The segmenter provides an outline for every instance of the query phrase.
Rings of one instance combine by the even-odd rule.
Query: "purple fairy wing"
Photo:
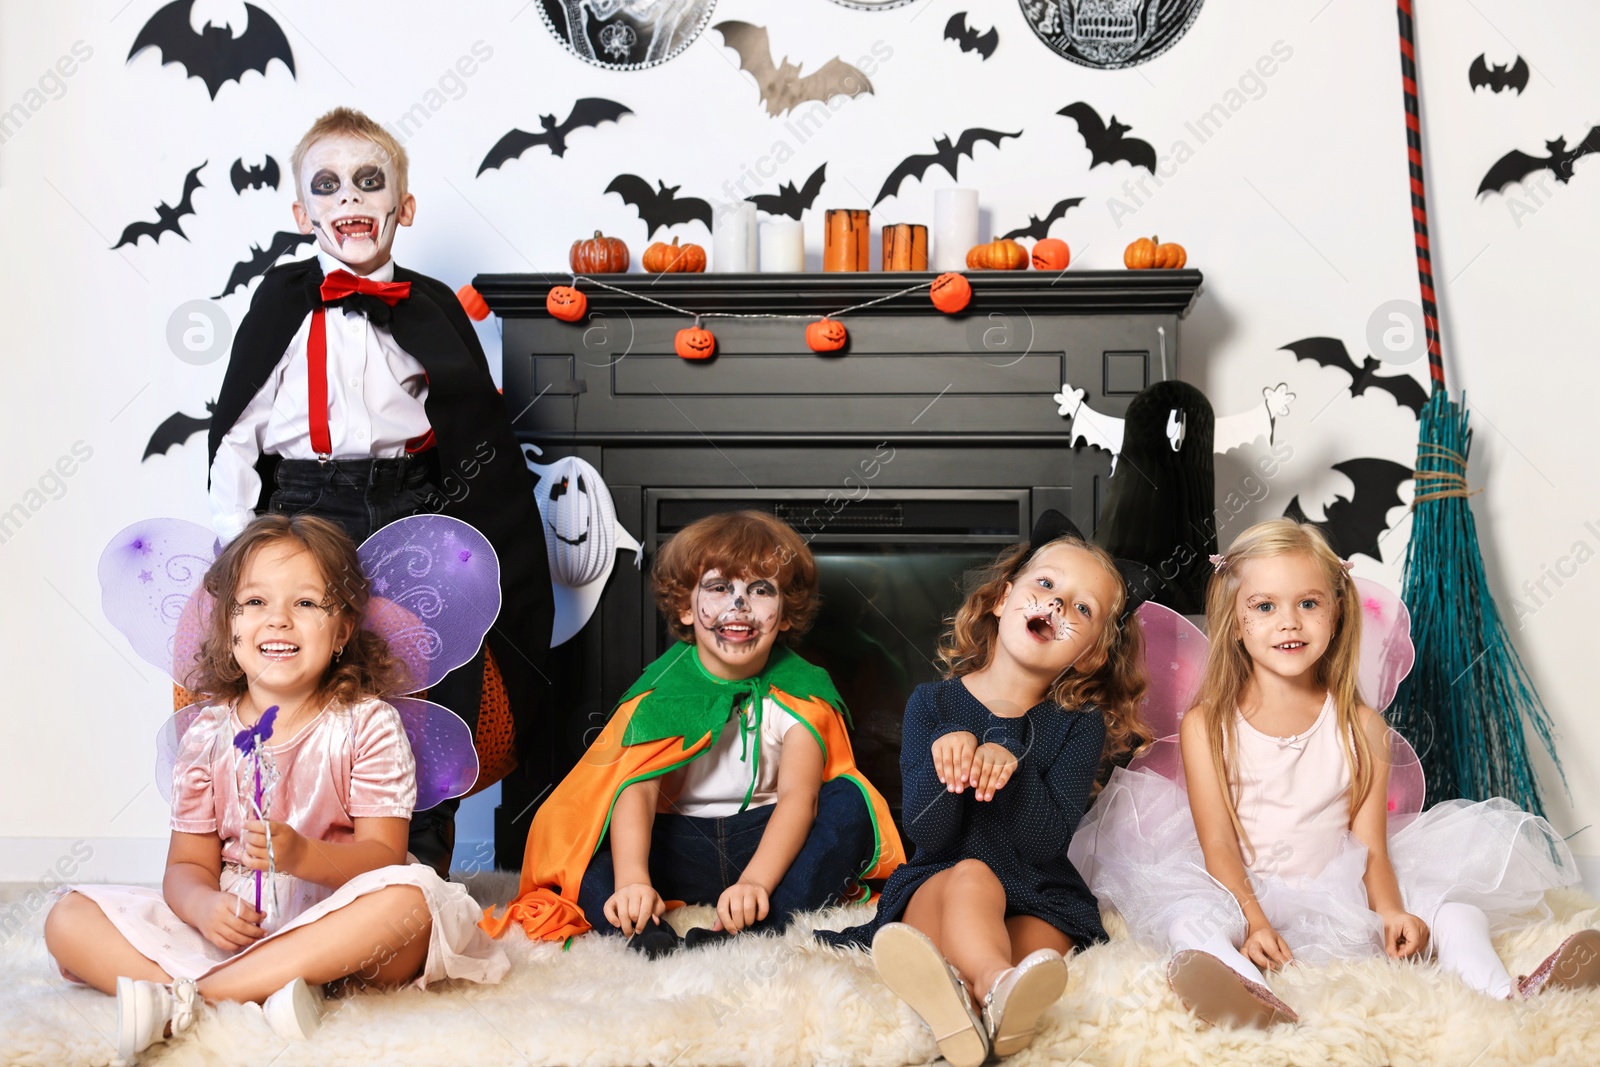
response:
[[[500,571],[497,556],[486,538],[469,524],[447,516],[427,514],[400,519],[373,534],[359,549],[362,568],[372,584],[372,597],[364,624],[386,638],[391,651],[408,667],[409,679],[401,692],[413,692],[430,687],[476,654],[501,606]]]
[[[1387,801],[1389,831],[1393,833],[1407,823],[1423,809],[1426,794],[1425,777],[1418,755],[1399,732],[1391,729],[1389,733],[1391,746]]]
[[[442,706],[422,699],[402,697],[389,700],[400,716],[415,759],[417,788],[416,811],[426,810],[446,799],[463,795],[475,784],[479,774],[479,764],[472,731],[458,716]]]
[[[176,775],[180,769],[177,765],[180,755],[184,753],[184,740],[189,730],[206,712],[208,705],[195,703],[182,708],[162,723],[157,733],[155,775],[156,783],[161,794],[170,804]],[[212,755],[210,746],[190,751],[184,758],[189,762],[209,762]]]
[[[1409,673],[1415,661],[1415,649],[1410,636],[1411,621],[1408,609],[1395,593],[1367,579],[1357,577],[1355,581],[1362,610],[1362,632],[1358,681],[1359,692],[1374,710],[1382,712],[1393,699],[1400,683]]]
[[[200,588],[204,574],[214,560],[215,535],[210,529],[182,519],[160,518],[133,523],[114,536],[103,551],[97,567],[105,616],[123,633],[139,656],[181,683],[198,648],[198,638],[209,605],[191,605],[191,599],[209,600]]]

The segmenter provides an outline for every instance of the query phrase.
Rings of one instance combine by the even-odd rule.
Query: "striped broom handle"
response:
[[[1405,107],[1411,201],[1417,265],[1432,390],[1436,393],[1446,390],[1428,229],[1415,46],[1413,0],[1397,0],[1403,90]]]

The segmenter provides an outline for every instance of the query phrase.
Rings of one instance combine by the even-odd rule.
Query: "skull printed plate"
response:
[[[1059,55],[1078,64],[1099,69],[1115,69],[1135,66],[1161,54],[1184,35],[1197,16],[1203,0],[1019,0],[1024,17],[1039,39]]]

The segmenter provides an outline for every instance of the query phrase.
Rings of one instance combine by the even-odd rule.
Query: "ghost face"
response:
[[[367,275],[388,262],[397,227],[411,225],[415,212],[415,197],[398,189],[394,164],[379,145],[352,134],[333,134],[317,140],[305,153],[296,177],[298,198],[292,209],[301,234],[315,234],[320,248],[359,275]]]
[[[715,677],[739,681],[754,676],[764,669],[778,634],[791,626],[783,617],[783,597],[775,580],[761,577],[728,578],[714,568],[703,574],[690,599],[689,608],[680,613],[680,623],[693,627],[694,638],[701,664]]]
[[[999,621],[999,652],[1027,670],[1052,680],[1094,650],[1106,625],[1115,622],[1110,618],[1120,591],[1120,579],[1109,572],[1099,558],[1080,546],[1059,543],[1041,550],[1007,588],[1003,600],[993,610]],[[1098,669],[1098,664],[1081,663],[1084,670]]]

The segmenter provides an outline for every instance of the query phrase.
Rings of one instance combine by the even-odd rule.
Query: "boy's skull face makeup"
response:
[[[306,150],[296,177],[298,197],[293,209],[301,233],[315,233],[320,248],[360,275],[370,273],[388,261],[398,225],[410,225],[415,213],[415,198],[398,190],[394,165],[379,145],[351,134],[334,134],[319,139]]]
[[[1099,560],[1085,549],[1070,545],[1057,545],[1039,552],[1014,579],[994,613],[999,619],[999,641],[1011,658],[1055,675],[1070,666],[1095,647],[1108,621],[1117,595],[1119,580],[1109,574]]]
[[[691,596],[689,610],[680,613],[680,622],[693,627],[694,637],[703,664],[717,676],[732,678],[747,677],[763,669],[778,634],[790,626],[782,617],[782,592],[774,579],[750,576],[729,578],[714,568],[704,573]]]

